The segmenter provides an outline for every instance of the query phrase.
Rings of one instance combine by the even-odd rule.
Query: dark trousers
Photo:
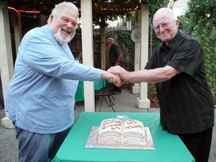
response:
[[[112,92],[121,92],[123,90],[121,88],[114,85],[112,90],[114,91]]]
[[[19,157],[19,162],[50,162],[54,157],[61,145],[70,130],[70,128],[67,129],[61,132],[54,134],[43,134],[33,133],[22,129],[16,126],[15,125],[16,137],[18,141]]]
[[[179,136],[188,149],[195,159],[196,162],[208,162],[209,155],[211,146],[212,136],[212,128],[210,128],[201,132],[190,134],[180,134]]]

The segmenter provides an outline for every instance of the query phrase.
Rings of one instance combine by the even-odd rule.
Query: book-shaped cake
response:
[[[132,119],[124,119],[110,118],[102,121],[99,127],[97,139],[97,144],[101,145],[120,146],[142,147],[148,146],[147,145],[147,137],[145,129],[143,123],[140,121]]]

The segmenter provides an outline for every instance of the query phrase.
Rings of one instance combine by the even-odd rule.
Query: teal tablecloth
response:
[[[84,99],[84,88],[83,81],[79,81],[78,88],[77,86],[77,91],[75,96],[75,100],[78,101],[83,101]],[[94,90],[98,90],[102,88],[103,87],[105,83],[104,84],[105,80],[104,79],[100,79],[99,81],[94,82]]]
[[[170,134],[166,131],[164,131],[160,125],[159,118],[160,118],[159,113],[138,113],[120,112],[116,113],[108,112],[82,112],[79,116],[71,130],[60,148],[52,162],[195,162],[195,160],[182,142],[178,136]],[[128,117],[142,121],[144,123],[145,127],[149,127],[154,143],[156,150],[115,149],[99,148],[85,148],[85,145],[92,127],[93,126],[98,126],[102,120],[108,118],[115,117],[118,115],[127,115]]]

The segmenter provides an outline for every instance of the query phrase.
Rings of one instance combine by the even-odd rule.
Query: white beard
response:
[[[65,37],[67,38],[62,38],[61,33],[61,29],[59,29],[57,33],[54,34],[54,36],[59,43],[59,44],[63,45],[70,42],[73,38],[75,34],[75,33],[74,31],[73,35]]]

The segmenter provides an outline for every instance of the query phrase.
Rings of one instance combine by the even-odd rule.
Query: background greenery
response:
[[[205,63],[207,76],[209,85],[215,97],[216,89],[216,0],[205,0],[207,1],[199,0],[190,0],[188,4],[188,9],[185,15],[181,17],[180,18],[180,28],[186,33],[195,36],[202,43],[205,53]]]

